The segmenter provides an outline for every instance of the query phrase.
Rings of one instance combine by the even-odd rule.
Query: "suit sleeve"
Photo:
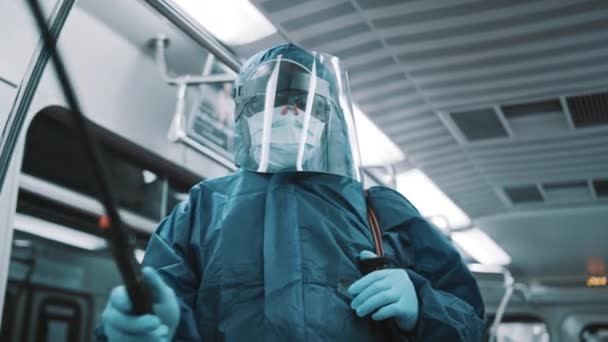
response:
[[[419,316],[416,326],[409,332],[398,331],[403,340],[411,339],[425,341],[481,341],[484,333],[484,306],[476,281],[464,263],[459,253],[448,239],[422,217],[412,204],[399,194],[376,191],[377,200],[375,205],[383,232],[383,240],[394,255],[389,255],[396,266],[406,270],[416,290],[419,302]]]
[[[422,265],[407,269],[408,274],[416,289],[419,302],[419,317],[416,327],[409,333],[418,340],[441,341],[482,341],[485,326],[484,321],[484,305],[477,284],[470,272],[453,246],[423,220],[415,220],[409,228],[412,234],[424,234],[427,244],[416,250],[415,262]]]
[[[152,267],[159,273],[167,285],[173,289],[178,299],[182,311],[174,340],[179,341],[199,341],[200,337],[195,312],[201,276],[200,270],[198,237],[201,233],[196,230],[201,228],[200,215],[200,198],[197,196],[200,190],[195,187],[191,191],[188,201],[180,203],[168,217],[164,219],[150,239],[144,258],[143,265]]]
[[[198,232],[192,230],[199,220],[198,215],[198,189],[192,188],[189,199],[177,205],[171,214],[161,222],[149,241],[144,258],[143,265],[152,267],[159,273],[167,285],[173,289],[178,299],[181,310],[180,320],[174,337],[175,341],[199,341],[200,337],[194,313],[200,279],[195,256],[197,250],[192,248],[193,235]],[[97,341],[107,341],[104,331],[103,321],[94,332]]]

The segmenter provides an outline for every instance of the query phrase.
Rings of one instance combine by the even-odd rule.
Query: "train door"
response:
[[[48,52],[41,48],[36,29],[25,0],[0,3],[0,29],[16,36],[0,61],[0,119],[4,129],[2,148],[10,134],[16,147],[3,163],[10,166],[4,175],[0,197],[0,307],[2,311],[1,341],[84,341],[92,338],[91,332],[97,323],[111,289],[121,282],[107,244],[96,225],[103,208],[96,199],[95,186],[90,177],[90,170],[82,155],[54,75],[47,64]],[[154,56],[142,51],[150,39],[160,33],[168,34],[188,59],[180,65],[184,72],[200,71],[208,53],[143,1],[119,2],[124,11],[118,23],[112,21],[117,16],[109,2],[57,0],[44,0],[53,32],[61,31],[60,43],[81,99],[94,126],[94,134],[100,142],[124,222],[136,237],[137,256],[141,259],[148,239],[158,223],[177,203],[185,199],[191,186],[208,177],[224,175],[227,169],[191,148],[168,141],[167,135],[175,106],[175,89],[167,85],[158,71]],[[143,18],[150,26],[146,32],[132,32],[128,17]],[[99,92],[100,76],[112,84],[113,91]],[[23,120],[22,131],[10,131],[16,118]],[[109,54],[100,60],[95,56]]]
[[[90,181],[76,137],[69,123],[67,110],[52,105],[38,114],[29,126],[20,176],[9,270],[2,325],[2,341],[83,341],[91,338],[91,332],[99,317],[111,288],[119,284],[120,279],[101,231],[95,226],[102,209],[93,196],[95,190]],[[125,222],[135,234],[139,256],[142,256],[148,239],[157,224],[177,203],[185,198],[190,187],[199,181],[199,177],[161,159],[106,130],[95,126],[110,171],[112,186],[117,189],[117,197]]]

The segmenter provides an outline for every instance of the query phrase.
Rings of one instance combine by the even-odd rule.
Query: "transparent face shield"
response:
[[[235,115],[236,119],[235,160],[240,167],[259,172],[305,171],[331,173],[346,176],[360,181],[358,149],[347,76],[335,56],[314,53],[307,58],[295,60],[279,56],[260,65],[242,84],[238,84],[235,90]]]

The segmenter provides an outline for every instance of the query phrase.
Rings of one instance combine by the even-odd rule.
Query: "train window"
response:
[[[497,333],[497,341],[506,342],[549,342],[550,338],[547,325],[543,322],[527,322],[504,322],[499,325]]]
[[[495,340],[501,342],[549,342],[550,338],[549,329],[547,325],[543,320],[536,316],[522,315],[516,315],[504,317],[501,323],[499,324]],[[494,316],[488,316],[487,318],[488,330],[494,319]]]
[[[110,183],[119,206],[141,216],[157,221],[168,212],[165,205],[173,202],[164,200],[164,188],[168,178],[180,179],[177,193],[182,191],[198,181],[197,177],[174,166],[168,166],[156,158],[127,142],[117,142],[120,138],[98,127],[94,128],[100,144],[100,151],[104,157]],[[92,180],[92,171],[81,149],[78,137],[69,123],[69,113],[59,107],[51,107],[38,114],[31,124],[28,133],[22,169],[24,173],[91,197],[98,198],[96,184]],[[55,161],[49,164],[49,158]],[[184,175],[175,176],[176,172]]]
[[[187,199],[189,191],[191,186],[187,184],[177,183],[179,182],[168,181],[168,191],[167,204],[166,209],[169,214],[177,204]]]
[[[28,132],[28,136],[22,169],[24,173],[43,179],[67,188],[92,197],[97,197],[96,185],[92,180],[92,172],[78,142],[78,138],[73,130],[69,126],[49,115],[39,115],[32,123]],[[162,179],[156,174],[144,168],[112,148],[102,144],[101,152],[104,156],[111,186],[115,191],[115,195],[120,206],[148,218],[156,220],[160,218],[160,210],[162,190]],[[48,158],[52,158],[55,162],[49,163]]]
[[[83,341],[90,335],[93,322],[99,321],[103,305],[95,305],[106,301],[110,289],[121,282],[107,245],[98,226],[97,194],[96,183],[91,180],[91,168],[81,149],[78,137],[69,124],[70,113],[60,107],[52,106],[44,109],[36,115],[28,130],[17,202],[13,249],[11,253],[8,290],[6,291],[0,333],[0,341]],[[110,184],[123,215],[124,224],[134,232],[136,250],[144,250],[152,230],[163,215],[186,196],[191,186],[200,181],[200,177],[117,135],[93,124],[92,132],[97,139],[108,172]],[[53,229],[62,231],[54,235],[47,232]],[[81,294],[75,291],[85,289]]]
[[[36,341],[64,341],[68,342],[72,341],[76,342],[81,334],[79,329],[82,325],[80,322],[81,313],[77,302],[68,300],[46,299],[41,305],[39,314]]]
[[[581,333],[580,342],[608,342],[608,323],[604,323],[602,324],[592,324],[585,326]]]
[[[26,146],[22,168],[23,172],[38,178],[43,179],[81,193],[92,196],[96,194],[94,183],[90,181],[91,170],[82,153],[81,148],[73,131],[64,123],[48,115],[41,113],[32,121],[28,131]],[[47,162],[50,158],[55,162]]]
[[[14,313],[16,310],[19,291],[14,287],[7,285],[7,288],[5,294],[3,311],[2,318],[2,323],[0,329],[0,341],[10,341],[11,337],[14,333],[16,323],[14,317]]]
[[[155,173],[137,166],[125,159],[113,155],[107,159],[110,182],[120,206],[139,214],[152,219],[158,219],[162,215],[161,210],[163,179]]]

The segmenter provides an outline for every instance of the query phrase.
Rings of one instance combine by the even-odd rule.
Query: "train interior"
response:
[[[264,48],[287,42],[338,56],[348,68],[366,186],[379,185],[396,188],[456,245],[478,282],[486,307],[487,339],[498,341],[608,341],[608,2],[601,0],[526,1],[522,0],[329,0],[245,0],[221,1],[150,0],[41,0],[50,31],[58,37],[58,46],[106,166],[124,224],[134,237],[135,255],[140,260],[155,228],[196,183],[235,171],[231,155],[233,128],[231,83],[244,60]],[[70,111],[26,0],[0,1],[0,33],[3,47],[0,62],[0,120],[2,124],[0,196],[0,341],[90,341],[111,289],[122,282],[107,240],[97,226],[103,211]]]

